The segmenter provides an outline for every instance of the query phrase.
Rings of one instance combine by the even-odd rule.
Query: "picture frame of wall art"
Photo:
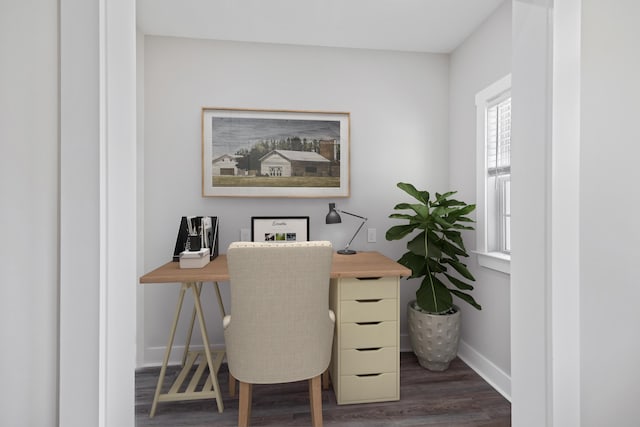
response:
[[[204,107],[202,113],[202,197],[286,197],[309,198],[349,197],[350,165],[350,114],[345,112],[300,111],[282,110],[256,110]]]
[[[281,243],[307,241],[309,240],[309,216],[303,216],[281,217],[269,216],[264,216],[260,217],[252,217],[251,240],[255,242],[272,242]]]

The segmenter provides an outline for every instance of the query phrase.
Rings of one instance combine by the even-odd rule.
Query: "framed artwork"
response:
[[[350,113],[336,112],[202,108],[202,195],[222,197],[287,197],[310,198],[349,197],[349,167]]]
[[[280,242],[284,243],[288,242],[305,241],[309,240],[309,216],[296,216],[292,217],[251,217],[252,224],[251,231],[251,240],[255,242]]]

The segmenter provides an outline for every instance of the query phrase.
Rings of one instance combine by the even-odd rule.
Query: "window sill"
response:
[[[502,272],[506,274],[510,274],[510,255],[502,253],[496,252],[491,252],[471,251],[477,255],[478,262],[480,266]]]

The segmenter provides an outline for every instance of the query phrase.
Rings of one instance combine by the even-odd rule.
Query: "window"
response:
[[[283,168],[279,166],[277,167],[269,167],[269,175],[272,176],[282,176],[283,172]]]
[[[511,140],[511,79],[509,75],[476,94],[477,126],[477,218],[478,247],[476,251],[480,265],[508,273],[510,268],[511,239],[510,234],[511,214],[510,210],[511,166],[510,144]]]

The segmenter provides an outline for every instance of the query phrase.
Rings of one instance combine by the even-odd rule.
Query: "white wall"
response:
[[[2,272],[0,291],[0,319],[2,386],[0,394],[0,426],[54,426],[57,418],[57,357],[58,243],[58,89],[57,0],[26,0],[21,2],[0,2],[0,55],[2,62],[0,69],[0,126],[0,193],[1,197],[0,222],[3,243],[0,247],[0,268]]]
[[[449,160],[450,189],[458,191],[459,199],[471,203],[476,203],[476,119],[475,94],[511,72],[511,1],[505,1],[470,37],[451,54],[449,91],[450,95],[449,116],[450,153]],[[510,397],[510,279],[509,275],[479,266],[474,254],[466,261],[476,280],[473,296],[484,307],[479,311],[464,303],[460,304],[463,317],[460,356],[506,396]],[[467,232],[465,236],[465,243],[468,250],[476,249],[476,232]]]
[[[631,426],[638,424],[638,397],[640,393],[640,342],[637,338],[636,328],[640,323],[640,311],[636,307],[640,297],[637,268],[639,258],[640,227],[636,215],[640,208],[640,170],[638,166],[640,134],[638,123],[638,101],[640,97],[640,53],[637,42],[640,36],[637,19],[640,15],[640,3],[630,0],[607,2],[582,0],[582,8],[580,185],[580,295],[581,413],[582,425],[587,427],[604,425]]]
[[[359,223],[346,217],[338,227],[323,224],[329,201],[336,202],[340,208],[369,217],[368,227],[377,229],[378,243],[366,244],[366,232],[362,232],[351,247],[357,250],[377,250],[396,260],[403,253],[405,242],[385,242],[384,233],[393,223],[388,217],[396,203],[407,200],[395,185],[398,181],[409,181],[420,187],[442,192],[448,188],[448,57],[440,55],[224,42],[146,36],[144,45],[145,123],[144,156],[144,266],[145,272],[171,259],[180,216],[192,214],[215,214],[221,218],[220,246],[223,252],[232,240],[239,240],[239,228],[249,228],[251,215],[309,215],[311,239],[329,239],[337,246],[344,245]],[[204,106],[224,107],[337,111],[351,112],[351,197],[342,199],[297,199],[201,198],[200,113]],[[139,336],[144,331],[144,364],[160,363],[167,338],[178,289],[177,285],[144,285],[144,324],[138,324]],[[206,309],[212,343],[223,345],[218,311],[210,287],[204,291],[210,303]],[[414,295],[417,284],[402,280],[402,310]],[[175,343],[184,344],[184,321]],[[223,283],[223,296],[228,299],[227,288]],[[406,330],[403,312],[401,331]]]

